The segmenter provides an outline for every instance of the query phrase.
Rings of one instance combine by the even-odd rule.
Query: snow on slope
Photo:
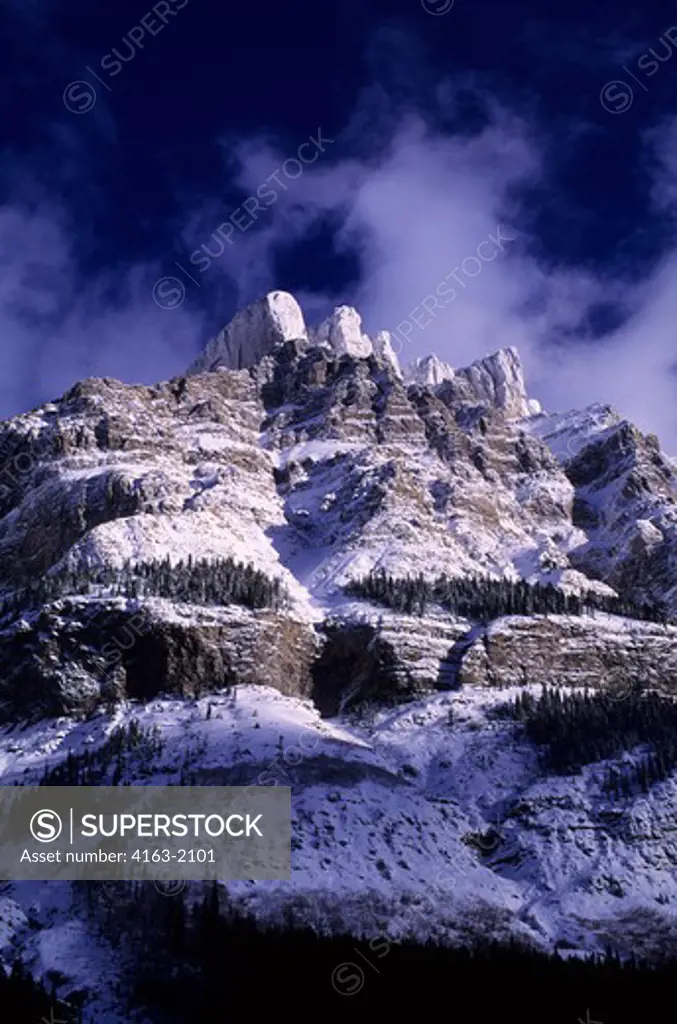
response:
[[[677,535],[675,493],[647,441],[624,437],[621,420],[608,406],[542,416],[528,400],[517,355],[504,351],[460,372],[430,359],[413,376],[429,388],[405,390],[397,367],[376,354],[364,359],[354,317],[343,312],[313,355],[299,310],[277,295],[240,318],[192,369],[249,366],[253,372],[218,370],[144,389],[105,380],[80,384],[59,403],[11,421],[0,433],[3,443],[35,445],[42,463],[22,477],[21,499],[0,518],[0,561],[40,572],[67,562],[118,564],[126,559],[234,556],[283,579],[308,622],[335,613],[382,620],[388,641],[397,632],[428,675],[455,644],[457,623],[401,617],[342,599],[341,588],[350,579],[379,567],[396,575],[491,572],[585,589],[590,585],[584,548],[593,540],[607,580],[606,553],[637,546],[649,566],[661,539],[668,549]],[[602,794],[603,766],[590,766],[574,777],[547,778],[514,724],[492,717],[492,708],[516,691],[475,688],[435,695],[361,722],[346,718],[322,722],[312,704],[255,686],[193,702],[158,700],[81,721],[66,719],[0,731],[0,783],[36,782],[46,767],[104,742],[113,727],[133,719],[157,727],[167,743],[157,764],[131,766],[129,780],[141,784],[177,783],[185,760],[204,784],[291,784],[294,798],[293,882],[229,884],[232,898],[270,920],[284,920],[288,904],[320,930],[351,928],[356,934],[439,935],[450,941],[481,935],[518,935],[548,949],[561,942],[578,952],[614,948],[634,951],[675,938],[677,789],[674,778],[617,809]],[[0,897],[0,952],[7,957],[14,938],[36,973],[58,970],[70,976],[58,994],[87,986],[98,992],[91,1020],[113,1020],[114,958],[82,918],[68,885],[8,885]],[[606,440],[610,449],[584,482],[572,483],[561,470]],[[165,622],[219,620],[220,612],[155,602]],[[632,627],[600,616],[592,625],[599,643],[618,631],[622,649]],[[655,572],[664,594],[674,589],[674,565],[668,556]],[[504,640],[517,623],[502,620],[481,639]],[[649,484],[623,498],[639,462]],[[543,645],[545,669],[552,673],[552,650]],[[595,648],[586,641],[574,650],[578,658]],[[581,497],[595,520],[581,520]],[[467,841],[480,833],[480,851]],[[40,431],[51,450],[36,443]]]
[[[0,784],[36,783],[46,767],[101,744],[114,727],[135,718],[143,727],[156,726],[167,745],[154,763],[129,767],[128,780],[138,785],[175,783],[187,757],[197,784],[291,785],[293,794],[292,882],[228,883],[231,900],[266,919],[283,921],[286,907],[321,931],[349,929],[358,935],[437,936],[452,942],[480,936],[519,936],[547,950],[562,942],[573,951],[600,951],[608,942],[624,954],[677,935],[677,882],[673,867],[677,851],[677,782],[672,779],[621,805],[611,805],[602,790],[604,765],[589,766],[579,776],[544,777],[532,747],[521,739],[514,723],[493,717],[491,710],[518,691],[470,689],[428,697],[396,710],[375,712],[363,719],[321,720],[312,704],[254,685],[194,702],[159,699],[145,705],[122,704],[111,718],[99,713],[86,723],[65,719],[0,732]],[[12,883],[2,895],[2,953],[6,955],[14,937],[28,963],[44,965],[61,942],[86,945],[88,957],[62,956],[59,969],[72,978],[71,988],[81,986],[88,970],[95,978],[100,1001],[116,979],[100,939],[89,936],[66,883]],[[480,834],[483,853],[467,843],[471,833]],[[25,927],[26,916],[36,924],[29,933]],[[58,993],[68,996],[68,983]]]
[[[581,410],[574,410],[564,413],[545,413],[522,421],[523,430],[548,444],[558,461],[564,464],[577,455],[586,445],[598,439],[605,431],[621,422],[621,418],[611,406],[595,403]]]
[[[573,488],[563,473],[536,472],[509,480],[487,479],[472,466],[460,462],[451,469],[416,435],[376,446],[368,438],[351,441],[306,440],[271,452],[279,469],[289,473],[289,481],[283,490],[285,515],[289,526],[285,542],[277,541],[281,559],[318,600],[331,602],[349,580],[379,569],[397,576],[473,575],[480,571],[543,582],[555,582],[575,590],[608,589],[571,568],[567,554],[585,542],[585,534],[571,523],[566,512],[573,500]],[[303,436],[309,426],[302,421],[295,429]]]
[[[355,576],[381,567],[397,576],[483,573],[557,584],[572,589],[607,589],[581,560],[592,531],[575,517],[576,489],[542,441],[565,463],[619,421],[606,405],[555,416],[532,414],[519,357],[514,349],[499,351],[462,370],[441,369],[432,358],[433,377],[408,388],[386,358],[363,352],[358,313],[339,309],[322,345],[313,347],[294,297],[276,291],[240,313],[204,363],[213,369],[148,388],[125,386],[109,379],[82,382],[55,404],[0,427],[0,447],[25,453],[36,445],[39,462],[22,476],[20,501],[14,494],[0,510],[0,575],[41,574],[66,563],[86,565],[158,558],[231,557],[252,562],[262,572],[282,578],[300,613],[310,621]],[[599,546],[611,550],[621,527],[616,516],[599,538]],[[37,549],[31,539],[38,534],[45,539]]]
[[[308,594],[280,561],[273,537],[287,525],[273,479],[274,460],[259,445],[260,410],[256,392],[247,374],[212,374],[190,380],[182,392],[172,383],[149,388],[127,386],[111,380],[86,381],[64,396],[56,422],[52,405],[8,422],[7,436],[25,455],[20,465],[33,465],[16,476],[23,493],[0,521],[0,579],[13,562],[26,573],[60,568],[64,564],[85,566],[169,558],[174,563],[189,556],[212,559],[232,557],[283,581],[298,614],[311,618]]]
[[[581,571],[602,580],[634,600],[662,603],[673,615],[677,605],[677,475],[674,461],[663,454],[656,436],[643,434],[608,406],[595,405],[562,415],[538,417],[523,426],[525,431],[547,443],[575,486],[575,520],[588,537],[571,555],[573,564]]]

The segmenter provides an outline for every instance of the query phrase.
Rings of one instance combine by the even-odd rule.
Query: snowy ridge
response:
[[[347,580],[374,567],[397,575],[489,573],[583,589],[614,585],[593,564],[589,573],[581,556],[592,537],[575,508],[577,493],[567,463],[613,428],[614,416],[603,407],[561,417],[534,415],[517,353],[507,348],[465,369],[453,370],[432,357],[403,379],[384,333],[367,340],[357,311],[341,306],[325,324],[308,332],[295,299],[276,291],[239,314],[207,351],[202,364],[217,369],[151,388],[129,387],[113,381],[85,381],[56,404],[10,422],[0,434],[0,448],[23,462],[37,451],[34,470],[20,473],[16,490],[0,494],[0,556],[38,574],[64,565],[118,564],[125,560],[235,557],[282,579],[299,606],[309,610],[334,595]],[[550,455],[545,443],[568,451],[563,467]],[[616,523],[598,541],[612,549]],[[37,554],[29,538],[39,531],[46,537]],[[64,525],[59,531],[46,522],[56,509]],[[647,512],[636,518],[655,522]]]
[[[9,592],[27,576],[146,561],[233,558],[281,581],[292,600],[285,614],[308,625],[304,650],[321,637],[323,623],[343,610],[347,583],[381,569],[394,577],[483,575],[553,585],[572,592],[620,593],[637,604],[649,599],[677,612],[677,473],[650,436],[646,438],[605,405],[560,415],[535,414],[516,350],[504,349],[464,369],[447,368],[434,358],[420,362],[413,380],[393,362],[385,333],[368,340],[357,312],[342,306],[320,327],[308,330],[295,298],[276,291],[235,316],[207,360],[214,372],[198,372],[152,387],[128,386],[112,380],[83,381],[56,403],[8,422],[0,431],[0,448],[13,472],[0,493],[0,592]],[[414,689],[446,676],[445,665],[458,663],[454,635],[446,653],[429,625],[397,624],[407,643],[383,642]],[[641,663],[636,651],[619,639],[617,660],[626,675]],[[43,645],[40,634],[28,633],[15,678],[36,661],[30,643]],[[222,631],[201,635],[210,650],[224,642]],[[180,614],[187,634],[205,620]],[[56,650],[44,650],[42,666],[47,679]],[[579,660],[580,634],[572,626],[572,645]],[[86,689],[94,694],[107,684],[98,677]],[[125,665],[118,684],[124,694],[130,666]],[[97,642],[86,622],[80,635]],[[83,664],[76,670],[85,677],[94,668]],[[253,638],[247,664],[259,649]],[[166,624],[176,624],[176,617],[166,609]],[[159,644],[177,643],[168,633]]]
[[[583,410],[573,410],[567,413],[557,414],[542,413],[525,424],[525,429],[533,436],[538,437],[546,442],[560,462],[565,463],[572,459],[590,443],[597,440],[599,436],[620,422],[620,416],[608,405],[594,404]]]

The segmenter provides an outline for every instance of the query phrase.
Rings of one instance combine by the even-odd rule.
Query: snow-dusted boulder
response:
[[[189,369],[188,374],[195,374],[223,367],[237,370],[253,366],[280,342],[307,338],[307,331],[302,310],[295,298],[291,294],[281,291],[274,291],[239,312],[234,318],[206,347],[204,351]]]

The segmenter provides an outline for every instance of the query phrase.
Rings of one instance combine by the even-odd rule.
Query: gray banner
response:
[[[0,787],[0,880],[88,880],[111,881],[136,880],[289,880],[291,871],[291,791],[288,787],[23,787]]]

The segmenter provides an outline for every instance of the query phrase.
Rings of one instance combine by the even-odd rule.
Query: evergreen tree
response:
[[[455,615],[481,621],[489,621],[503,615],[530,615],[534,614],[589,615],[599,611],[620,616],[665,624],[669,621],[664,608],[652,604],[636,604],[621,598],[589,591],[580,595],[567,593],[551,584],[529,583],[523,580],[494,579],[487,576],[463,577],[440,576],[430,583],[420,574],[415,577],[394,578],[381,569],[349,584],[346,588],[347,594],[383,604],[403,613],[423,615],[430,605],[437,605]]]
[[[620,756],[627,752],[635,752],[634,760],[608,769],[605,781],[606,792],[615,797],[632,795],[635,791],[645,791],[657,781],[664,780],[677,765],[677,701],[670,697],[636,688],[622,701],[616,700],[603,691],[564,693],[556,687],[543,687],[537,700],[526,691],[504,706],[500,712],[523,724],[527,736],[540,748],[545,767],[550,770],[566,773],[578,771],[584,765]]]
[[[236,604],[255,609],[286,607],[289,598],[278,579],[271,579],[252,566],[229,559],[189,559],[172,564],[168,556],[161,560],[137,563],[128,562],[121,568],[106,566],[85,571],[66,568],[54,573],[47,574],[38,580],[17,590],[0,602],[0,620],[8,616],[14,617],[28,608],[44,605],[64,597],[84,595],[103,598],[123,596],[128,598],[161,597],[177,602],[214,606]]]

